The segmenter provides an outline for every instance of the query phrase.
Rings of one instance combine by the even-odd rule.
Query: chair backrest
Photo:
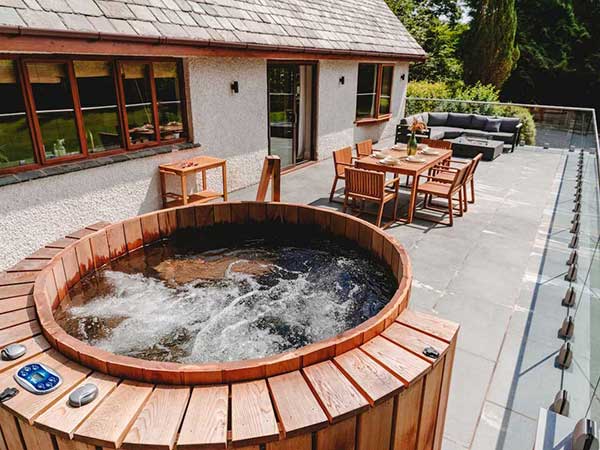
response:
[[[357,143],[356,147],[357,153],[357,158],[361,158],[372,155],[372,140],[370,139]]]
[[[447,150],[451,150],[452,148],[452,143],[448,141],[441,140],[437,140],[425,138],[421,138],[418,142],[428,145],[429,147]]]
[[[476,170],[483,156],[483,154],[479,152],[472,160],[470,166],[471,164],[471,169],[469,173],[467,174],[467,178],[469,179],[474,176]]]
[[[379,200],[383,198],[384,194],[385,173],[355,168],[345,167],[345,173],[346,193],[348,195]]]
[[[333,152],[333,157],[335,169],[338,176],[344,176],[344,170],[347,164],[352,164],[352,147],[348,146]]]
[[[455,176],[451,186],[451,190],[453,193],[456,189],[460,188],[467,179],[471,170],[472,164],[473,166],[473,161],[469,162],[471,163],[465,164],[456,170]]]

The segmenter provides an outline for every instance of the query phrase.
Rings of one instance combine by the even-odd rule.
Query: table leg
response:
[[[202,170],[202,190],[207,190],[207,181],[206,170]]]
[[[411,194],[409,203],[409,207],[407,223],[412,223],[414,214],[414,210],[416,202],[417,192],[417,187],[419,174],[414,174],[413,178],[413,182],[411,188]]]
[[[181,183],[182,197],[182,201],[183,205],[187,205],[188,201],[187,189],[186,176],[182,174],[180,177]]]
[[[223,197],[224,201],[228,201],[227,182],[227,177],[226,162],[223,162],[222,168],[222,172],[223,192]]]
[[[161,196],[163,208],[167,208],[166,185],[165,175],[163,172],[159,172],[161,189]]]

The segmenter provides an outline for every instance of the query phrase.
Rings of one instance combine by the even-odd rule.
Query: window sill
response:
[[[117,153],[112,155],[100,156],[75,162],[68,162],[40,167],[35,169],[19,172],[12,174],[0,175],[0,187],[19,183],[31,180],[80,171],[92,168],[104,166],[116,163],[150,157],[175,151],[199,147],[201,145],[188,142],[180,143],[148,148],[140,150]]]
[[[379,123],[388,121],[392,118],[392,114],[385,114],[387,115],[380,116],[376,118],[369,118],[359,119],[354,122],[356,126],[362,126]]]

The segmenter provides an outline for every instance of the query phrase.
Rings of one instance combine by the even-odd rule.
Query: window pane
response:
[[[140,144],[149,141],[156,141],[154,126],[152,102],[150,79],[150,66],[148,63],[126,62],[122,66],[122,74],[125,99],[130,140],[131,144]]]
[[[374,117],[375,113],[376,83],[377,85],[377,65],[373,64],[359,64],[357,94],[356,119]]]
[[[390,113],[391,109],[391,97],[393,74],[393,66],[384,66],[382,69],[382,85],[380,99],[379,114],[386,114]]]
[[[0,60],[0,96],[1,100],[0,105],[0,168],[4,168],[34,163],[34,154],[22,94],[18,81],[13,60]]]
[[[162,140],[177,139],[184,136],[182,105],[182,97],[180,91],[180,86],[177,66],[177,62],[162,62],[153,64],[154,75],[156,86],[156,92],[158,104],[159,119],[160,131]]]
[[[108,61],[74,61],[75,74],[77,79],[80,101],[83,113],[85,133],[89,152],[99,152],[121,148],[121,134],[116,93],[112,70],[112,64]]]
[[[27,66],[41,132],[46,159],[49,159],[81,153],[76,124],[71,90],[66,63],[28,63]]]

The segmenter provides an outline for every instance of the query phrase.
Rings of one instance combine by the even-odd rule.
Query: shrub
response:
[[[536,126],[531,112],[526,107],[510,106],[505,106],[497,107],[498,112],[496,114],[509,117],[519,117],[523,125],[521,132],[521,140],[527,145],[535,145],[536,141]]]

